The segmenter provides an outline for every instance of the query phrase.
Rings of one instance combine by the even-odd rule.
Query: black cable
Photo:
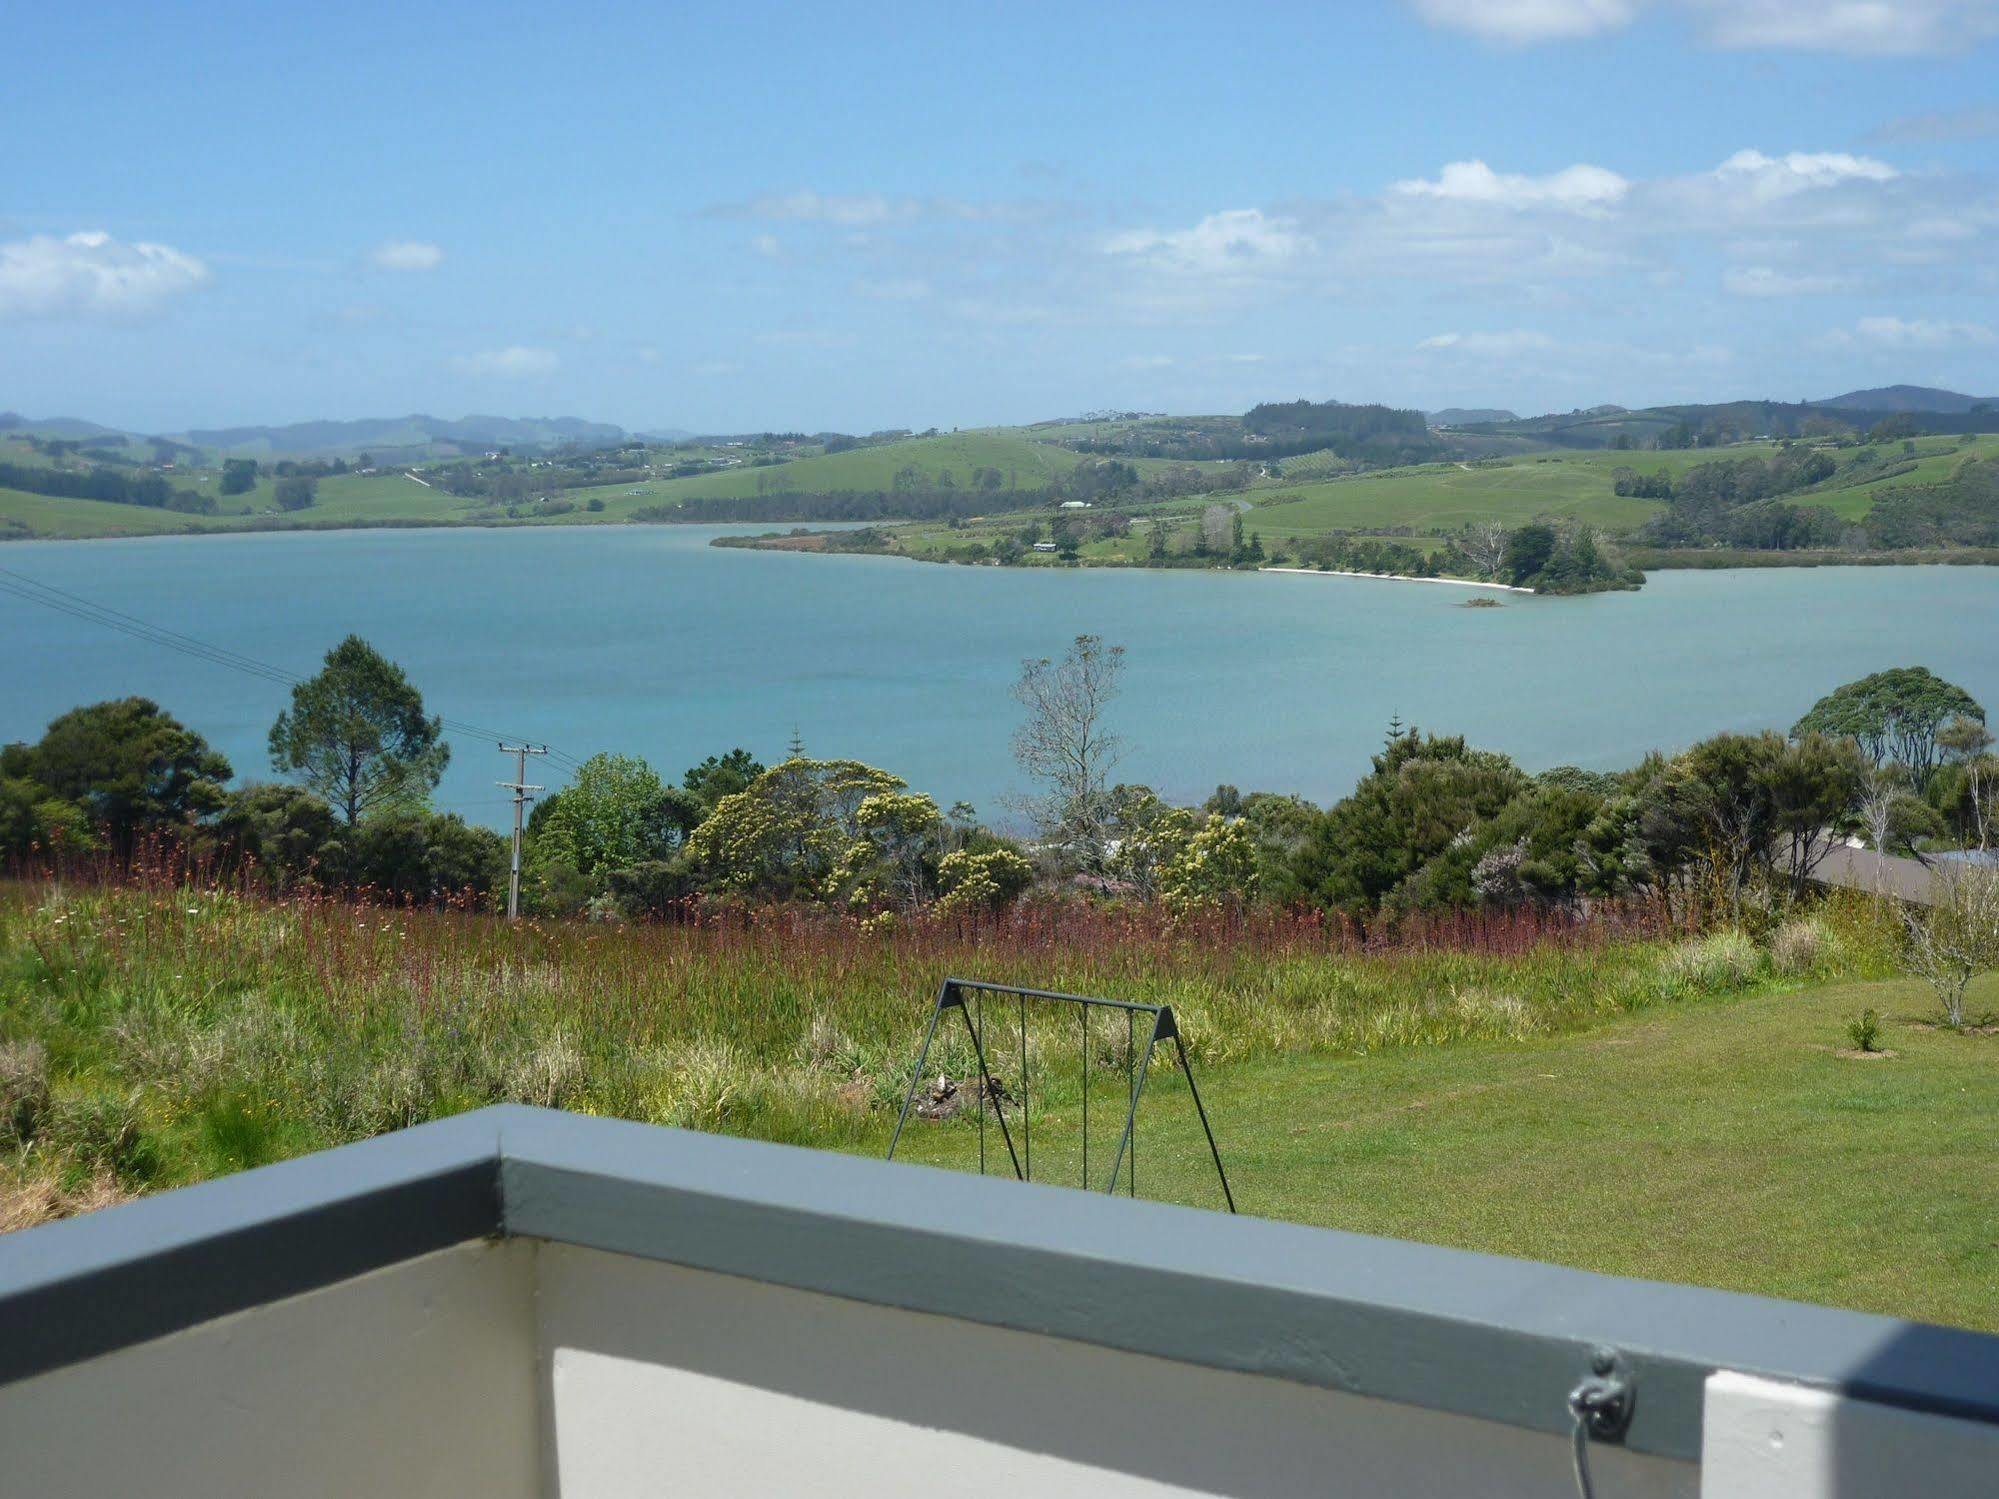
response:
[[[267,662],[166,628],[0,566],[0,592],[115,631],[145,642],[282,685],[296,686],[306,679]],[[439,715],[439,725],[465,736],[503,741],[512,737],[486,727]],[[572,773],[581,768],[582,760],[546,745],[551,762]]]

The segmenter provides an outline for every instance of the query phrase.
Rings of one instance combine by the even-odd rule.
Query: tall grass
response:
[[[851,1149],[879,1138],[907,1080],[929,1002],[946,974],[1172,1004],[1192,1052],[1207,1065],[1295,1053],[1359,1055],[1381,1048],[1557,1033],[1688,992],[1686,963],[1670,958],[1675,931],[1647,907],[1568,914],[1461,915],[1370,931],[1313,914],[1264,911],[1179,918],[1156,908],[1034,904],[978,921],[914,918],[884,928],[793,908],[696,912],[682,924],[632,926],[527,920],[513,927],[485,915],[398,909],[308,895],[275,902],[166,877],[127,885],[0,884],[0,1047],[9,1048],[13,1129],[0,1129],[0,1179],[82,1193],[183,1182],[498,1101],[516,1101]],[[1030,1051],[1069,1044],[1052,1019],[1029,1029]],[[972,1064],[950,1039],[936,1065],[963,1075]]]

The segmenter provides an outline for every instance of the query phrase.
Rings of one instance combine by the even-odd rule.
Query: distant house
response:
[[[1075,510],[1092,508],[1091,502],[1072,499],[1061,503],[1060,508],[1066,510]]]
[[[1057,543],[1050,541],[1033,542],[1033,551],[1043,553],[1053,553],[1058,550]]]

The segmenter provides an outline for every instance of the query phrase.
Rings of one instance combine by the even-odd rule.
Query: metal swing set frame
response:
[[[1124,1013],[1127,1032],[1125,1055],[1127,1106],[1112,1165],[1100,1189],[1114,1195],[1123,1175],[1128,1196],[1136,1197],[1137,1117],[1152,1060],[1162,1042],[1171,1041],[1201,1124],[1229,1213],[1237,1212],[1215,1137],[1171,1005],[1153,1005],[947,977],[940,985],[886,1158],[892,1161],[927,1070],[928,1059],[944,1014],[955,1009],[961,1016],[977,1062],[979,1082],[977,1089],[979,1172],[987,1175],[986,1118],[988,1100],[1016,1180],[1033,1180],[1027,1017],[1028,1000],[1074,1006],[1078,1011],[1083,1070],[1081,1186],[1093,1190],[1089,1164],[1089,1084],[1092,1013],[1099,1010]],[[1009,1126],[984,1042],[986,996],[1015,999],[1018,1016],[1020,1087],[1018,1145]],[[1136,1046],[1139,1021],[1150,1021],[1141,1057]]]

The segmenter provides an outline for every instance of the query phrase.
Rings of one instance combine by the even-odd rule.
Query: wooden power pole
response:
[[[527,744],[511,745],[501,742],[498,747],[502,753],[516,756],[516,775],[512,782],[495,783],[514,794],[514,812],[507,914],[510,921],[518,918],[524,811],[527,804],[543,786],[525,783],[525,762],[528,755],[547,755],[547,745],[538,746]]]

